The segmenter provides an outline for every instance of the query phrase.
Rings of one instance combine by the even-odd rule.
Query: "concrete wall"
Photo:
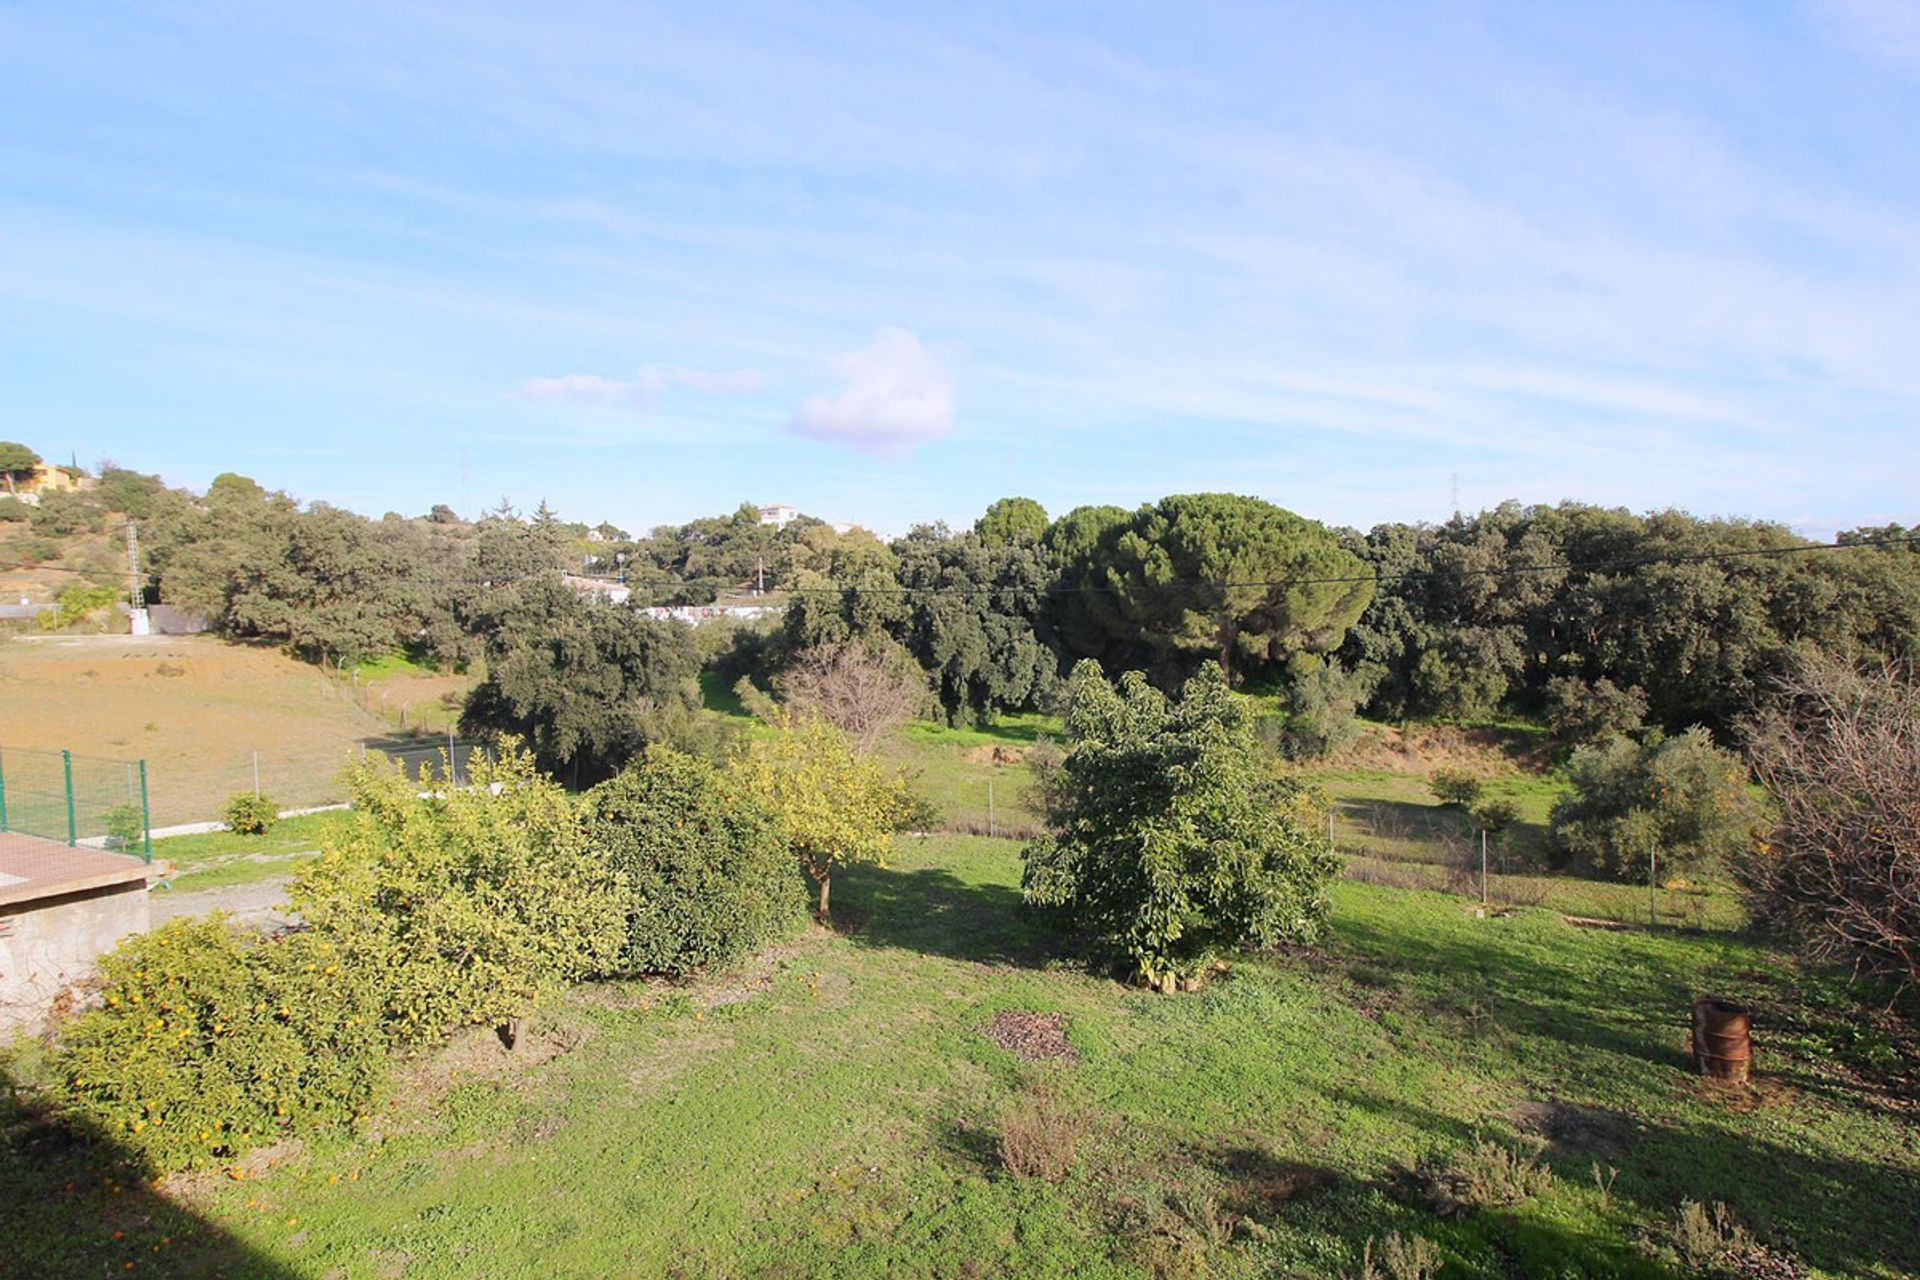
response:
[[[149,929],[148,889],[144,880],[24,903],[0,905],[0,1037],[39,1024],[58,994],[94,972],[97,958],[128,935]]]

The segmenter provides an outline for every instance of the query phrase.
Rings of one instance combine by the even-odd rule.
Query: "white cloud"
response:
[[[678,388],[717,393],[741,393],[755,391],[762,383],[761,375],[752,369],[718,372],[673,366],[645,365],[629,381],[586,374],[573,374],[529,379],[515,393],[522,398],[584,405],[646,407],[659,395]]]
[[[894,326],[879,330],[868,347],[841,355],[832,366],[848,382],[839,394],[811,396],[792,418],[789,428],[797,434],[874,453],[897,453],[945,435],[953,425],[955,384],[936,353],[928,349],[914,333]]]

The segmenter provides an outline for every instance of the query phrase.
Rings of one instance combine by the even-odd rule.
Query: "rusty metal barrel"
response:
[[[1748,1009],[1732,1002],[1712,997],[1704,997],[1695,1001],[1692,1008],[1693,1051],[1702,1075],[1734,1082],[1747,1082],[1751,1072],[1751,1014]]]

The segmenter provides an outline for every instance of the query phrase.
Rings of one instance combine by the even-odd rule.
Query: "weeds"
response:
[[[1422,1199],[1438,1216],[1462,1216],[1484,1208],[1516,1206],[1545,1191],[1551,1185],[1552,1171],[1543,1161],[1545,1141],[1537,1141],[1524,1150],[1495,1140],[1476,1139],[1471,1145],[1457,1150],[1442,1160],[1424,1159],[1413,1173]]]
[[[1015,1179],[1036,1179],[1055,1184],[1065,1179],[1076,1161],[1078,1145],[1086,1126],[1083,1118],[1065,1107],[1052,1083],[1042,1080],[1030,1084],[1024,1093],[1004,1110],[1000,1119],[999,1153],[1003,1169]]]
[[[1440,1274],[1444,1264],[1439,1248],[1426,1238],[1417,1235],[1405,1237],[1393,1232],[1382,1241],[1378,1262],[1374,1256],[1374,1241],[1371,1237],[1365,1242],[1359,1269],[1347,1275],[1346,1280],[1432,1280]]]
[[[1592,1164],[1592,1177],[1601,1200],[1601,1209],[1604,1214],[1610,1204],[1611,1191],[1619,1172],[1618,1168],[1610,1165],[1605,1167],[1604,1174],[1601,1164],[1595,1160]]]
[[[1738,1219],[1731,1207],[1719,1201],[1706,1205],[1686,1200],[1680,1207],[1669,1230],[1668,1251],[1688,1271],[1698,1275],[1727,1278],[1731,1280],[1795,1280],[1806,1273],[1799,1262],[1760,1243]]]

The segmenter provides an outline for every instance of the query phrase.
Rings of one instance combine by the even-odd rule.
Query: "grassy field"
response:
[[[1684,1198],[1720,1200],[1826,1275],[1902,1275],[1919,1271],[1920,1148],[1887,1074],[1901,1059],[1872,1011],[1768,949],[1725,932],[1626,934],[1576,930],[1544,910],[1477,920],[1452,897],[1351,883],[1336,886],[1333,934],[1317,949],[1243,960],[1200,994],[1168,998],[1130,989],[1081,966],[1017,908],[1017,845],[975,837],[903,840],[894,866],[846,874],[836,887],[839,932],[814,928],[739,972],[681,987],[640,983],[587,986],[544,1015],[535,1047],[514,1058],[478,1037],[409,1067],[401,1095],[357,1136],[287,1153],[256,1178],[179,1180],[165,1192],[92,1178],[58,1139],[16,1115],[0,1148],[0,1199],[10,1206],[7,1263],[34,1277],[122,1275],[311,1277],[888,1276],[1332,1276],[1354,1273],[1363,1242],[1391,1231],[1424,1235],[1445,1250],[1448,1277],[1672,1275],[1645,1252]],[[1407,1170],[1484,1138],[1521,1143],[1545,1137],[1552,1185],[1520,1206],[1441,1219],[1415,1195]],[[1688,1002],[1704,991],[1758,1006],[1759,1086],[1717,1090],[1692,1076],[1684,1053]],[[1073,1168],[1058,1185],[1008,1176],[997,1151],[1004,1116],[1044,1080],[1082,1134]],[[1072,1059],[1027,1064],[983,1033],[1006,1012],[1061,1014]]]
[[[167,638],[27,636],[0,644],[0,748],[66,749],[82,755],[148,760],[153,823],[160,826],[215,818],[228,796],[254,786],[253,755],[259,753],[261,787],[285,807],[301,807],[342,799],[337,774],[352,754],[396,740],[399,708],[407,708],[409,726],[427,725],[429,743],[443,733],[448,712],[439,700],[470,685],[471,676],[440,676],[397,661],[370,669],[358,680],[338,681],[273,649],[224,643],[212,637]]]
[[[266,835],[240,835],[225,831],[165,838],[154,842],[154,861],[171,864],[174,869],[170,879],[156,888],[156,893],[194,891],[248,883],[293,873],[332,835],[342,830],[351,819],[344,810],[284,818]]]

